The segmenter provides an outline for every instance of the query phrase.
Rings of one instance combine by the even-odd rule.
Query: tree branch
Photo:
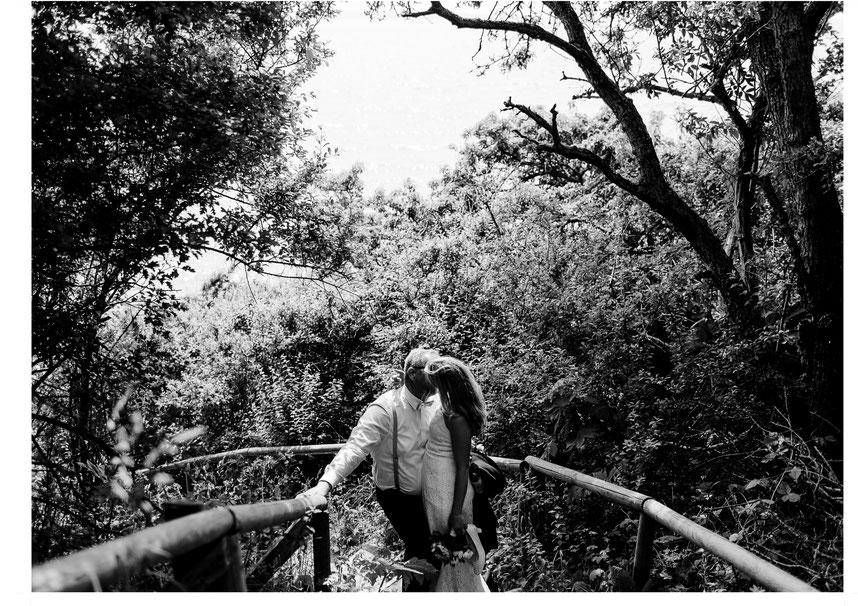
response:
[[[116,455],[116,451],[114,447],[103,440],[88,433],[82,429],[65,422],[58,419],[37,413],[31,415],[34,420],[43,422],[61,428],[82,438],[86,441],[98,446],[100,450],[110,457]]]
[[[693,92],[690,90],[684,92],[670,87],[656,84],[646,84],[640,83],[621,88],[622,92],[627,95],[643,91],[649,93],[662,93],[685,99],[693,99],[709,103],[718,104],[718,100],[715,96],[702,93]],[[599,96],[596,91],[591,88],[587,91],[573,96],[572,99],[591,99]],[[567,77],[564,73],[560,80],[568,80],[587,81],[579,78]]]
[[[827,1],[815,1],[806,3],[804,13],[804,26],[805,30],[811,38],[815,38],[821,25],[833,11],[835,2]]]
[[[254,266],[258,264],[275,265],[305,269],[316,271],[338,273],[334,270],[316,265],[273,259],[256,259],[248,260],[228,251],[211,246],[201,245],[199,249],[218,253],[229,258],[252,271],[257,271]],[[257,273],[265,273],[260,271]],[[348,277],[343,275],[342,277]]]
[[[585,148],[567,145],[562,142],[557,121],[557,115],[556,104],[551,110],[552,118],[550,122],[533,110],[526,106],[514,103],[509,99],[503,103],[506,109],[513,109],[525,115],[546,131],[551,136],[552,144],[548,145],[529,138],[525,138],[531,143],[535,145],[539,150],[560,155],[568,159],[581,161],[599,170],[613,183],[622,189],[638,197],[643,197],[647,195],[639,185],[627,179],[612,169],[607,161],[594,152]]]
[[[770,175],[759,175],[753,174],[752,178],[759,183],[773,213],[776,223],[779,227],[792,257],[798,289],[802,300],[806,308],[809,308],[808,290],[810,282],[809,274],[805,265],[801,249],[791,225],[783,202],[773,186]]]
[[[639,84],[623,88],[623,93],[628,94],[640,91],[651,91],[663,93],[681,98],[697,100],[710,103],[718,103],[717,97],[703,93],[697,93],[689,91],[683,92],[672,88],[668,86],[664,86],[655,84]]]
[[[752,136],[753,134],[743,116],[742,116],[734,99],[730,97],[722,81],[718,80],[711,89],[717,103],[723,107],[739,131],[743,138]]]
[[[547,43],[565,52],[574,59],[595,91],[611,109],[619,121],[630,141],[645,181],[666,186],[659,159],[644,122],[633,103],[599,65],[586,39],[583,26],[575,12],[568,3],[558,2],[544,3],[564,27],[568,40],[530,23],[513,22],[463,17],[448,10],[439,2],[431,2],[429,10],[403,15],[411,17],[437,15],[459,28],[506,31],[515,32]],[[605,165],[596,155],[594,166]],[[620,177],[617,183],[632,184]],[[613,180],[620,176],[612,174],[607,176]],[[635,189],[640,192],[640,185]]]
[[[67,353],[61,356],[44,370],[43,373],[36,382],[31,386],[31,392],[34,397],[38,390],[45,381],[68,359],[70,354]]]
[[[569,39],[568,51],[595,91],[607,105],[611,109],[629,140],[640,169],[643,183],[650,187],[660,188],[668,187],[655,147],[644,122],[633,102],[605,72],[599,64],[587,41],[583,26],[577,14],[568,2],[546,2],[545,4],[563,26]]]
[[[474,18],[466,18],[448,10],[439,2],[432,1],[428,10],[415,13],[404,13],[402,17],[416,17],[436,15],[446,20],[457,28],[466,29],[493,30],[515,32],[547,43],[565,51],[571,56],[584,51],[570,42],[561,38],[542,28],[532,24],[519,22],[513,22]]]
[[[306,280],[329,286],[338,290],[343,290],[352,294],[349,290],[344,288],[340,285],[335,284],[318,277],[298,276],[292,276],[266,271],[258,267],[257,264],[271,264],[312,270],[313,271],[327,271],[339,275],[345,279],[349,277],[337,271],[313,265],[273,260],[247,260],[227,251],[220,249],[203,245],[198,248],[218,253],[232,260],[257,274],[287,279],[295,279]]]

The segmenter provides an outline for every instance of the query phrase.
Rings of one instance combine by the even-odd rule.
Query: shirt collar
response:
[[[401,392],[402,398],[413,410],[417,410],[422,405],[427,406],[433,404],[432,395],[424,401],[419,398],[415,395],[411,393],[409,389],[403,384]]]

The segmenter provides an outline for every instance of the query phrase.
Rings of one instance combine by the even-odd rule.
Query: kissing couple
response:
[[[356,468],[368,454],[372,456],[372,474],[377,499],[389,521],[405,545],[405,559],[424,559],[439,570],[434,586],[427,580],[410,583],[404,591],[483,592],[489,590],[481,574],[484,552],[474,524],[474,490],[471,479],[480,487],[478,472],[471,465],[471,440],[481,433],[486,421],[485,404],[481,389],[468,366],[458,359],[441,355],[434,349],[416,348],[409,353],[404,361],[402,385],[383,394],[368,406],[345,444],[326,468],[317,485],[304,493],[326,495]],[[433,548],[433,537],[457,538],[475,554],[473,560],[449,557],[450,550]],[[489,507],[489,527],[497,523]],[[479,511],[485,511],[485,506],[478,499]]]

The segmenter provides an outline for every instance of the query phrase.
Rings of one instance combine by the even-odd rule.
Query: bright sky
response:
[[[456,155],[451,146],[460,144],[462,133],[493,112],[499,112],[507,98],[532,107],[557,105],[562,112],[569,107],[570,94],[579,84],[560,80],[563,72],[571,76],[579,73],[571,60],[545,45],[539,44],[537,57],[527,69],[503,73],[496,67],[479,77],[476,66],[489,60],[487,51],[473,58],[479,46],[479,31],[459,30],[436,16],[406,19],[391,15],[381,20],[372,20],[363,13],[365,2],[351,2],[341,5],[341,14],[320,26],[319,34],[334,53],[327,66],[321,66],[306,88],[314,93],[317,111],[308,126],[320,129],[331,146],[340,151],[330,164],[335,171],[346,170],[358,163],[363,166],[363,179],[368,195],[380,188],[390,192],[410,177],[420,193],[428,193],[428,182],[438,176],[441,165],[454,163]],[[178,288],[196,290],[212,272],[226,266],[224,259],[214,253],[201,257],[195,273],[176,280]],[[674,104],[671,100],[650,100],[636,99],[645,120],[654,109],[672,115]],[[599,101],[576,101],[577,111],[592,112],[601,106]]]
[[[389,190],[399,186],[410,176],[423,192],[425,184],[437,175],[439,166],[454,162],[455,156],[449,145],[458,143],[463,132],[493,111],[501,110],[503,100],[511,96],[517,101],[533,105],[561,103],[568,94],[570,82],[560,82],[561,70],[568,67],[555,53],[546,53],[532,69],[505,74],[496,69],[479,78],[474,71],[476,64],[471,58],[478,48],[479,34],[473,31],[459,30],[436,17],[405,19],[392,15],[382,20],[371,21],[363,12],[363,2],[353,2],[345,6],[339,16],[321,27],[320,35],[336,53],[327,66],[320,69],[309,85],[317,97],[318,112],[316,119],[326,137],[341,152],[335,167],[345,169],[359,161],[364,167],[363,177],[369,193],[380,187]]]
[[[363,14],[364,2],[351,2],[344,6],[340,15],[320,28],[320,34],[336,54],[308,84],[317,96],[318,112],[313,123],[321,126],[328,141],[341,152],[333,166],[338,169],[346,169],[358,162],[364,166],[363,178],[369,193],[380,187],[387,191],[400,186],[407,177],[413,179],[419,190],[425,192],[427,182],[437,176],[439,166],[455,162],[455,154],[449,146],[459,143],[463,132],[493,111],[498,113],[507,97],[525,105],[566,108],[573,83],[560,81],[563,70],[570,76],[577,70],[557,52],[543,45],[538,57],[528,69],[504,74],[496,67],[481,77],[476,74],[476,63],[489,61],[486,52],[472,60],[479,44],[479,32],[457,29],[437,16],[405,19],[392,15],[380,21],[372,21]],[[586,101],[576,106],[583,111],[595,108],[597,103]]]

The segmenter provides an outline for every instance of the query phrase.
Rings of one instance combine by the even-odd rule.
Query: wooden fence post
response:
[[[313,514],[311,520],[311,525],[314,531],[313,538],[314,585],[316,591],[326,591],[330,590],[324,584],[325,580],[331,573],[330,533],[329,526],[329,515],[327,511],[318,511]]]
[[[191,477],[191,471],[186,466],[183,470],[182,485],[184,490],[184,494],[186,498],[191,499],[194,493],[194,483]]]
[[[187,591],[209,591],[213,592],[234,591],[246,591],[243,563],[237,535],[227,535],[172,559],[175,580]],[[206,504],[185,500],[164,503],[164,518],[168,521],[202,511],[215,503]]]
[[[276,540],[260,560],[246,573],[248,587],[252,592],[260,589],[272,578],[274,574],[304,543],[305,537],[309,533],[307,521],[303,517],[292,523],[284,535]]]
[[[639,525],[637,535],[633,568],[633,580],[636,590],[641,591],[649,579],[653,558],[653,545],[656,522],[642,511],[639,518]]]

